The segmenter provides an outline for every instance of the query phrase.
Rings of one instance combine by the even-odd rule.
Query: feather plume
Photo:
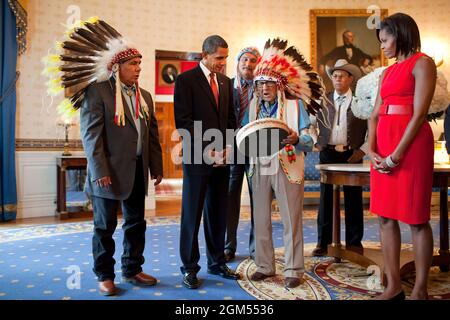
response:
[[[76,33],[77,33],[82,37],[88,41],[98,46],[104,50],[108,50],[108,48],[105,43],[105,42],[100,39],[99,36],[90,31],[86,29],[85,29],[80,28],[76,29]]]
[[[63,99],[57,106],[57,109],[60,114],[65,114],[72,109],[72,104],[70,100],[66,98],[67,99]]]
[[[94,43],[91,42],[85,39],[78,34],[76,33],[74,33],[70,35],[70,38],[81,43],[82,44],[92,48],[93,49],[98,51],[102,51],[103,49],[99,46]]]
[[[57,78],[56,79],[52,79],[48,81],[47,82],[47,93],[51,96],[55,96],[59,95],[63,90],[64,92],[64,88],[62,85],[61,79]]]
[[[96,49],[92,49],[92,48],[85,45],[81,45],[75,42],[71,41],[66,41],[61,44],[61,46],[62,48],[67,50],[74,51],[74,53],[84,54],[91,55],[97,55],[98,50]]]
[[[127,49],[127,45],[123,38],[119,38],[111,40],[107,43],[109,50],[101,52],[100,56],[97,59],[96,67],[97,81],[100,82],[108,80],[111,76],[111,70],[107,67],[117,53],[123,51]]]
[[[89,18],[85,21],[85,23],[89,23],[93,24],[98,23],[99,19],[100,20],[98,16],[94,16]]]
[[[66,88],[72,87],[72,86],[84,83],[84,82],[91,83],[95,81],[97,79],[91,75],[80,78],[76,78],[71,80],[66,81],[62,81],[62,85]]]
[[[85,56],[67,55],[61,55],[60,58],[62,61],[71,62],[90,63],[95,63],[95,59],[93,57]]]
[[[85,25],[91,32],[95,33],[101,37],[103,41],[107,42],[109,38],[110,39],[113,39],[113,37],[108,33],[98,24],[86,23]]]
[[[263,54],[255,70],[255,79],[261,79],[272,80],[276,79],[277,84],[282,90],[287,92],[287,96],[303,100],[308,107],[310,113],[315,114],[320,109],[320,105],[314,100],[322,100],[325,93],[325,88],[322,80],[318,74],[312,70],[312,68],[305,58],[295,47],[291,46],[287,48],[287,41],[277,38],[272,40],[267,40]]]
[[[53,66],[58,65],[61,61],[60,55],[52,54],[50,54],[42,58],[42,62],[47,66]]]
[[[69,64],[67,65],[65,64],[59,67],[61,71],[68,72],[75,72],[82,71],[91,70],[95,68],[95,65],[93,64]]]
[[[89,70],[85,71],[69,73],[64,74],[61,78],[64,81],[62,82],[67,82],[72,80],[79,79],[84,77],[93,75],[94,74],[94,70]]]
[[[123,36],[118,32],[111,26],[109,24],[102,20],[99,20],[98,23],[110,34],[112,38],[119,38]]]
[[[42,74],[42,75],[46,76],[50,78],[51,77],[56,77],[57,74],[62,71],[60,67],[58,66],[47,66],[43,69]]]
[[[44,67],[41,73],[49,79],[46,83],[48,96],[56,96],[64,92],[64,88],[72,88],[66,91],[66,98],[61,101],[57,108],[59,113],[68,118],[74,115],[76,110],[80,108],[84,99],[86,89],[93,83],[107,80],[111,77],[112,73],[110,64],[116,56],[120,53],[130,49],[126,42],[122,37],[120,33],[107,23],[97,17],[92,17],[84,21],[78,21],[66,31],[64,40],[56,42],[53,51],[41,59],[44,65]]]

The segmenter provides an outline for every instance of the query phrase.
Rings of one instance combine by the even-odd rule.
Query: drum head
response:
[[[281,143],[288,135],[288,130],[285,128],[281,128],[273,126],[271,127],[267,127],[261,128],[247,134],[243,137],[237,141],[239,151],[246,156],[251,158],[260,157],[264,157],[271,156],[275,154],[285,146]]]

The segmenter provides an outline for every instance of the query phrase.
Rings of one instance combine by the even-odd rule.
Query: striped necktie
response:
[[[249,85],[245,80],[241,87],[240,100],[239,113],[238,124],[239,128],[241,124],[248,107],[249,101],[248,93],[249,87]]]

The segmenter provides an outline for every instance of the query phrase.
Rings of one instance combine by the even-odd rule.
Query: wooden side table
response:
[[[328,255],[334,257],[336,262],[346,259],[365,267],[376,264],[383,270],[383,257],[380,250],[364,248],[362,254],[342,248],[340,233],[340,186],[364,186],[370,184],[370,166],[367,164],[318,164],[315,169],[320,170],[321,177],[320,182],[333,185],[333,235],[332,244],[328,246]],[[439,266],[441,271],[445,272],[449,271],[450,267],[449,235],[448,228],[449,223],[448,210],[448,182],[450,178],[450,164],[434,164],[433,183],[433,187],[438,187],[440,191],[440,217],[439,221],[440,231],[440,246],[438,254],[433,256],[432,266]],[[413,251],[402,251],[400,258],[400,274],[403,276],[415,270]]]
[[[66,219],[70,218],[70,214],[67,210],[66,203],[66,170],[81,169],[86,169],[87,165],[87,160],[85,156],[58,156],[56,160],[57,168],[57,203],[56,214],[62,219]]]

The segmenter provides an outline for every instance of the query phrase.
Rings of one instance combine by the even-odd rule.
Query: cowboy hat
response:
[[[342,70],[348,72],[352,77],[353,75],[353,83],[356,83],[360,77],[361,77],[362,73],[358,66],[354,65],[355,64],[350,64],[344,59],[340,59],[338,60],[337,60],[334,66],[335,67],[332,67],[326,66],[326,72],[330,79],[332,79],[332,75],[335,70]]]

